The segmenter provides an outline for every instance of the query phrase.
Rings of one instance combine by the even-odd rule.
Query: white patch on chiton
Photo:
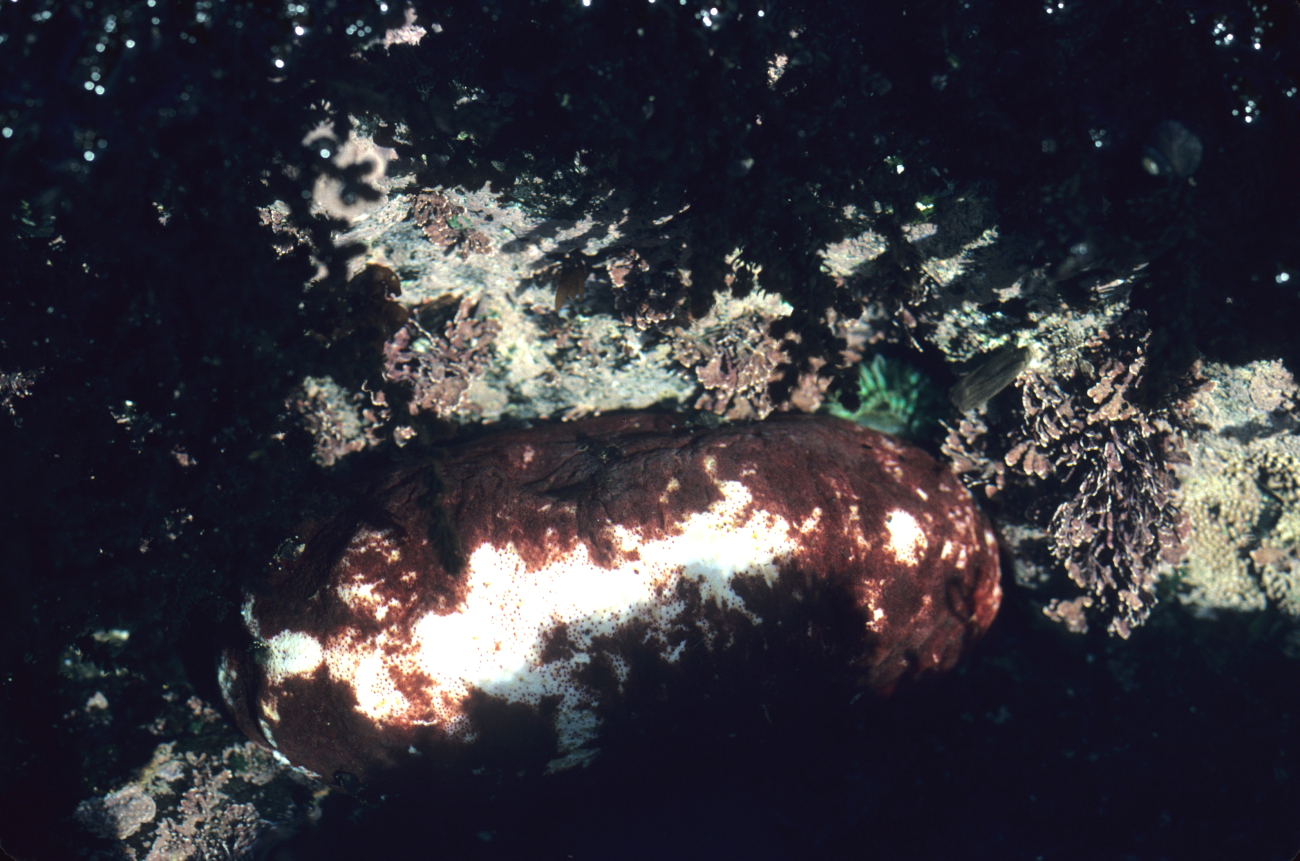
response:
[[[341,584],[335,589],[341,601],[351,609],[356,610],[367,609],[373,612],[379,601],[378,597],[374,594],[374,584],[369,582],[359,576],[354,578],[349,582]]]
[[[916,519],[909,513],[897,508],[888,514],[885,525],[889,535],[889,548],[898,561],[914,566],[919,563],[921,555],[928,545],[925,535]]]
[[[384,601],[381,596],[375,593],[375,584],[360,575],[350,581],[341,584],[334,589],[339,598],[348,608],[357,613],[367,613],[380,623],[384,620],[391,608],[399,603],[394,600]],[[407,571],[398,579],[405,584],[412,584],[417,576],[415,571]]]
[[[532,706],[557,697],[558,769],[586,760],[588,752],[582,747],[596,737],[600,721],[589,708],[596,693],[579,682],[581,668],[591,663],[599,642],[634,621],[644,624],[650,641],[662,644],[668,662],[680,657],[684,632],[696,644],[719,636],[687,611],[678,586],[689,582],[704,602],[741,613],[759,624],[732,586],[735,577],[760,578],[770,584],[778,578],[777,562],[794,553],[803,533],[816,527],[821,513],[815,510],[797,529],[780,516],[752,508],[752,495],[740,482],[718,482],[721,500],[675,524],[674,534],[651,537],[614,525],[606,531],[615,556],[608,567],[594,563],[586,546],[580,543],[568,555],[531,570],[514,545],[483,544],[469,552],[464,573],[466,589],[457,613],[426,613],[407,630],[394,627],[363,636],[355,628],[330,639],[324,651],[331,678],[352,686],[359,711],[378,724],[436,725],[453,737],[465,739],[469,731],[464,703],[473,691]],[[548,637],[563,624],[567,649],[544,664],[542,652]],[[628,670],[621,657],[605,653],[620,683]],[[298,646],[304,656],[292,668],[308,667],[305,644]],[[395,678],[407,680],[399,691]]]
[[[861,512],[859,506],[855,503],[850,503],[848,513],[848,517],[845,523],[845,530],[853,542],[863,551],[870,551],[872,547],[861,519]]]
[[[870,617],[866,624],[868,630],[879,631],[886,619],[885,610],[881,606],[883,589],[879,582],[870,581],[864,584],[863,592],[858,599],[858,603],[866,609]]]
[[[680,483],[676,477],[671,477],[659,497],[660,504],[664,506],[670,505],[670,495],[680,489]]]
[[[265,641],[266,649],[263,656],[262,668],[268,685],[275,686],[292,677],[308,676],[315,672],[323,662],[325,657],[323,648],[318,640],[311,636],[300,632],[285,631]]]
[[[962,506],[948,510],[946,518],[950,525],[957,530],[973,537],[975,533],[975,524],[973,520],[974,509],[970,506]]]
[[[358,701],[357,709],[373,717],[384,714],[391,714],[409,708],[405,698],[396,687],[385,654],[389,638],[383,635],[370,643],[353,643],[349,649],[330,648],[330,676],[338,675],[350,678]]]
[[[377,555],[387,562],[392,564],[400,559],[400,549],[391,539],[389,529],[377,530],[363,527],[357,532],[340,561],[341,569],[346,570],[358,567],[366,568],[374,564],[373,560],[366,560],[366,556]]]
[[[925,490],[919,487],[914,488],[917,495],[924,501],[928,501],[929,496]]]
[[[904,478],[904,472],[898,458],[881,450],[877,464],[880,469],[897,482],[901,483]]]
[[[279,722],[280,718],[278,710],[278,702],[277,698],[269,693],[265,693],[260,703],[260,710],[263,717],[277,723]]]
[[[523,466],[527,466],[531,463],[535,456],[535,449],[530,445],[523,445],[521,451],[521,458]]]

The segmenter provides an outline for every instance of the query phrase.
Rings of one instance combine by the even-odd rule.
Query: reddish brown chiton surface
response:
[[[989,526],[957,479],[926,454],[889,437],[837,419],[801,416],[715,429],[697,429],[672,416],[633,413],[489,437],[454,449],[439,468],[406,466],[379,482],[349,512],[305,529],[265,586],[246,597],[243,614],[252,645],[225,650],[220,675],[226,699],[244,731],[294,763],[337,782],[344,774],[371,781],[389,768],[423,762],[443,767],[519,756],[521,765],[557,770],[583,763],[598,750],[603,726],[634,702],[668,699],[683,684],[696,691],[730,678],[772,678],[803,661],[842,669],[839,680],[887,693],[902,679],[951,668],[992,622],[1000,601],[997,546]]]

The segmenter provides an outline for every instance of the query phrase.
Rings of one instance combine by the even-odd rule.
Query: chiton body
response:
[[[586,762],[602,744],[602,727],[652,703],[671,709],[676,690],[732,689],[716,680],[753,679],[759,687],[802,667],[837,668],[828,683],[890,692],[899,681],[950,668],[992,623],[1001,598],[997,545],[990,527],[958,479],[924,452],[839,418],[796,416],[706,430],[667,414],[628,414],[499,434],[453,448],[439,465],[402,466],[373,484],[350,510],[302,529],[296,547],[244,601],[243,616],[250,643],[225,649],[219,673],[224,696],[242,730],[292,763],[335,782],[370,781],[414,763],[474,767],[488,761],[554,771]]]

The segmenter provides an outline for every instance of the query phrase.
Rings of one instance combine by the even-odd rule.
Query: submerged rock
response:
[[[991,529],[959,481],[926,454],[885,435],[834,418],[799,416],[706,430],[670,415],[627,414],[492,436],[454,448],[442,465],[407,465],[378,480],[349,511],[305,528],[263,588],[246,596],[243,615],[251,642],[226,648],[219,673],[224,695],[242,730],[289,761],[347,788],[411,766],[560,770],[585,762],[597,752],[606,727],[705,693],[715,704],[738,687],[773,688],[814,671],[827,675],[825,685],[889,693],[900,681],[951,668],[991,624],[1001,599],[997,545]]]

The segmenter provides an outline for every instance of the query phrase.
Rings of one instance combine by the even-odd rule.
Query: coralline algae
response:
[[[221,689],[242,730],[296,765],[344,786],[417,765],[473,768],[486,762],[553,771],[584,763],[598,751],[604,725],[649,702],[672,707],[674,691],[703,689],[731,673],[769,685],[779,667],[838,666],[843,677],[826,681],[888,693],[902,680],[950,668],[991,624],[1001,599],[997,545],[990,527],[956,477],[926,454],[885,435],[830,417],[798,416],[705,430],[669,415],[631,413],[497,435],[454,448],[442,464],[401,467],[374,484],[350,510],[305,529],[265,584],[246,597],[242,615],[252,642],[225,648],[220,665]]]

